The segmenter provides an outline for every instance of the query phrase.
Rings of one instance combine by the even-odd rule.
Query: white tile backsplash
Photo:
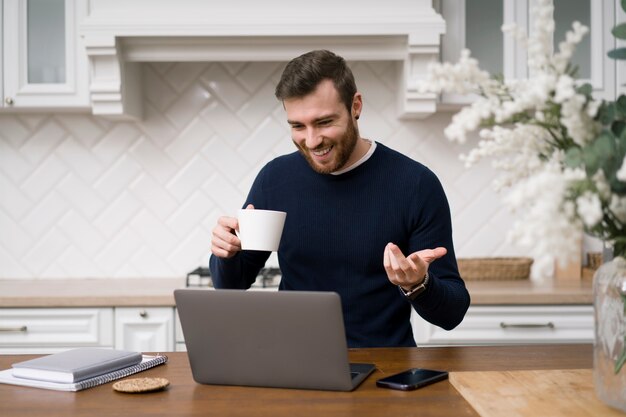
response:
[[[115,197],[100,213],[93,221],[93,223],[103,235],[110,239],[114,238],[127,229],[128,222],[132,221],[133,217],[141,211],[142,206],[138,199],[132,194],[127,191],[123,191],[120,195]]]
[[[18,150],[19,148],[10,146],[9,141],[2,140],[0,143],[0,173],[2,173],[16,183],[20,183],[26,179],[32,171],[32,165],[22,156]]]
[[[68,132],[57,122],[53,118],[49,118],[42,124],[34,123],[33,134],[24,144],[20,146],[19,151],[25,158],[25,159],[31,163],[33,168],[40,163],[49,155],[53,152],[58,145],[62,144],[63,140],[68,136]]]
[[[142,135],[141,131],[131,124],[125,123],[113,124],[110,129],[104,132],[99,141],[92,146],[91,150],[94,154],[104,165],[111,166],[123,156],[128,154],[130,149]]]
[[[70,174],[56,185],[56,189],[64,198],[66,204],[76,209],[89,219],[93,219],[103,211],[107,209],[107,201],[97,193],[92,184],[84,180],[77,175]]]
[[[40,240],[41,236],[51,233],[55,234],[60,231],[55,230],[56,224],[59,220],[71,207],[67,200],[62,197],[58,191],[54,189],[42,199],[33,204],[29,201],[28,208],[24,208],[25,217],[17,219],[31,239],[31,245],[36,245]],[[7,240],[5,245],[10,251],[10,236],[6,236]],[[5,237],[3,233],[3,241]]]
[[[33,202],[41,199],[65,176],[71,171],[68,165],[55,155],[52,154],[29,175],[26,178],[21,184],[21,189]],[[13,156],[18,156],[14,152]]]
[[[85,148],[90,149],[94,147],[99,141],[107,130],[110,129],[110,122],[100,118],[91,118],[87,117],[83,114],[58,114],[54,117],[72,137],[80,142]]]
[[[156,63],[143,65],[144,119],[139,122],[115,122],[84,113],[0,114],[0,278],[179,277],[207,262],[212,227],[219,215],[233,215],[242,203],[258,170],[275,156],[294,151],[282,107],[272,95],[283,64],[272,62],[244,63]],[[513,220],[489,185],[494,174],[487,162],[467,171],[457,156],[469,147],[452,144],[443,137],[442,130],[449,123],[451,113],[440,113],[424,120],[401,120],[397,118],[395,92],[398,71],[395,62],[354,62],[352,66],[365,104],[360,123],[361,135],[381,142],[426,164],[437,173],[447,192],[453,214],[455,244],[458,256],[522,255],[524,250],[505,244],[506,233]]]
[[[195,118],[178,136],[178,140],[173,141],[165,147],[166,154],[173,159],[178,165],[183,165],[188,161],[201,152],[202,148],[207,145],[207,139],[213,135],[212,129],[200,118]]]
[[[129,189],[142,203],[144,208],[155,214],[164,223],[169,217],[178,208],[178,203],[164,187],[158,183],[149,175],[142,173],[136,181],[130,185]]]
[[[95,156],[87,146],[85,146],[73,136],[70,135],[56,148],[53,155],[58,156],[72,171],[77,176],[88,183],[92,183],[101,176],[105,169],[105,165]]]
[[[107,242],[107,236],[98,229],[94,222],[89,221],[83,216],[74,210],[70,210],[64,215],[63,215],[57,223],[58,230],[62,233],[72,242],[73,246],[80,248],[79,252],[77,248],[73,251],[80,253],[87,259],[92,259],[100,252]]]
[[[0,115],[0,136],[3,140],[2,143],[6,142],[11,144],[13,147],[18,148],[24,143],[31,134],[31,132],[18,118],[13,115]]]
[[[223,104],[225,104],[230,111],[234,112],[247,102],[249,93],[242,85],[239,78],[233,77],[229,71],[222,65],[211,65],[207,71],[199,79],[205,84]]]
[[[108,201],[110,201],[125,190],[132,181],[138,177],[142,172],[142,167],[133,159],[127,155],[123,155],[112,164],[108,166],[106,171],[94,182],[94,189]]]

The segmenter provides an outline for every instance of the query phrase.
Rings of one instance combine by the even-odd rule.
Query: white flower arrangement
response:
[[[569,63],[577,45],[588,32],[588,28],[575,21],[556,52],[551,52],[554,27],[552,0],[538,0],[532,10],[535,26],[529,37],[516,25],[506,25],[501,29],[527,48],[529,78],[507,82],[480,69],[478,61],[471,57],[470,50],[463,50],[457,64],[433,62],[429,67],[427,79],[421,84],[422,91],[435,92],[477,93],[478,98],[455,115],[443,133],[449,140],[464,143],[469,132],[479,130],[480,141],[477,146],[461,158],[468,167],[485,158],[491,158],[494,166],[501,174],[495,181],[496,190],[509,190],[504,203],[521,215],[508,236],[515,243],[529,247],[530,255],[534,257],[533,275],[542,279],[552,274],[555,258],[564,265],[578,255],[580,234],[583,230],[613,246],[616,255],[626,255],[626,96],[622,96],[615,102],[604,102],[593,99],[590,85],[577,85],[575,68]]]

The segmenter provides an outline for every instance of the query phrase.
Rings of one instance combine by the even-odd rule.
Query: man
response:
[[[320,50],[307,53],[293,60],[286,66],[276,90],[276,97],[283,103],[297,152],[274,159],[260,171],[249,193],[245,207],[285,211],[287,215],[278,254],[282,277],[279,289],[284,290],[336,291],[341,296],[347,340],[350,347],[415,346],[409,319],[412,306],[425,320],[450,330],[461,322],[470,303],[469,295],[458,273],[453,247],[449,206],[440,182],[426,167],[376,142],[360,137],[357,122],[363,107],[362,96],[357,90],[352,73],[342,58],[328,51]],[[220,217],[213,231],[210,265],[213,282],[216,288],[250,288],[269,256],[269,252],[241,250],[241,243],[235,233],[238,228],[237,218]]]

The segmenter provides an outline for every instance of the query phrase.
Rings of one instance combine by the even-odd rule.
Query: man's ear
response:
[[[352,117],[358,120],[362,111],[363,104],[362,100],[362,96],[360,92],[356,92],[353,98],[352,105]]]

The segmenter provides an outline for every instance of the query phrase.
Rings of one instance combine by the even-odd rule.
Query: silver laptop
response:
[[[349,364],[340,296],[332,292],[306,292],[284,291],[272,292],[232,290],[179,289],[174,292],[194,381],[204,384],[233,385],[347,391],[355,389],[376,367],[372,364]]]

